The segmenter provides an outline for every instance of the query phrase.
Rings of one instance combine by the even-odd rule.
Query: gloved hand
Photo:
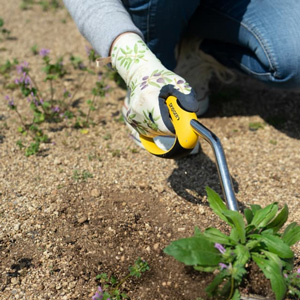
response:
[[[140,134],[150,137],[154,137],[160,135],[174,135],[174,128],[170,119],[168,109],[164,101],[171,95],[176,96],[181,106],[188,111],[193,112],[197,111],[199,104],[196,100],[194,92],[187,82],[181,77],[164,67],[156,57],[149,49],[140,36],[134,33],[124,33],[116,39],[112,47],[111,56],[111,62],[125,82],[130,90],[130,95],[126,104],[125,102],[127,112],[125,117],[127,122]]]

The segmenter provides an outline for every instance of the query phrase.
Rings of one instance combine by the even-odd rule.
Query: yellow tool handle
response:
[[[140,136],[141,141],[146,150],[155,155],[166,158],[176,158],[188,154],[196,145],[198,140],[198,136],[192,128],[190,123],[193,119],[197,120],[197,117],[195,113],[187,111],[180,107],[176,97],[172,96],[169,96],[166,101],[174,128],[175,128],[175,139],[174,143],[170,149],[166,151],[158,147],[153,139],[145,136],[141,135]]]

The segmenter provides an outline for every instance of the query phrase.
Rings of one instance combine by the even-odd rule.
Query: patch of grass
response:
[[[258,129],[262,129],[264,128],[264,124],[260,122],[250,122],[249,125],[249,130],[253,131],[257,131]]]
[[[121,155],[121,151],[118,149],[116,149],[112,151],[112,156],[114,157],[118,157],[118,159]]]
[[[89,172],[86,170],[81,171],[79,170],[75,170],[74,169],[72,178],[76,181],[87,181],[88,178],[93,178],[93,175]]]

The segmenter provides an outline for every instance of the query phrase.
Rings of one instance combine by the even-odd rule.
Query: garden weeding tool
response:
[[[170,149],[165,151],[157,146],[153,138],[151,138],[140,135],[141,141],[146,150],[155,155],[165,158],[175,158],[190,152],[196,145],[199,137],[203,138],[205,140],[212,146],[216,160],[216,163],[223,192],[227,205],[229,209],[237,211],[238,207],[233,188],[230,175],[222,145],[218,137],[198,121],[195,113],[184,110],[178,103],[177,98],[173,96],[169,96],[166,101],[175,131],[176,137],[174,143]]]

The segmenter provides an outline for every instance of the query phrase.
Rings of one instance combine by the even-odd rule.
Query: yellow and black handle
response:
[[[157,146],[153,138],[151,138],[141,135],[140,136],[141,141],[146,150],[155,155],[165,158],[178,158],[187,155],[196,145],[198,140],[198,136],[193,129],[190,124],[192,119],[197,120],[197,117],[195,113],[187,111],[180,107],[177,98],[173,96],[169,96],[166,101],[174,128],[176,137],[174,143],[171,148],[167,150],[163,150]]]

